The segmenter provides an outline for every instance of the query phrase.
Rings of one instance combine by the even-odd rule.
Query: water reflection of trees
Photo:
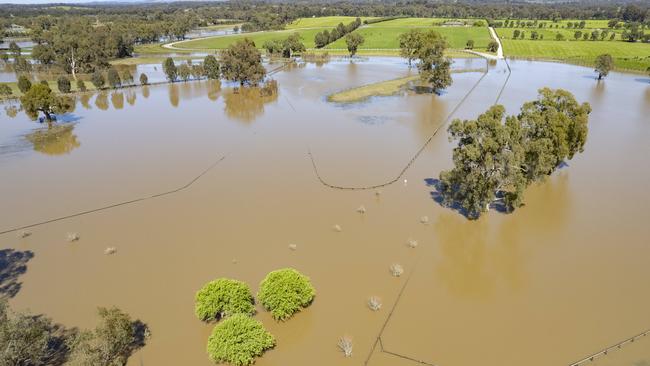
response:
[[[124,105],[124,97],[123,93],[119,92],[116,91],[111,94],[111,102],[114,108],[114,109],[118,110],[123,109]]]
[[[95,104],[99,109],[103,111],[108,110],[109,106],[108,101],[108,94],[105,92],[101,92],[99,93],[98,93],[95,99]]]
[[[168,85],[168,91],[170,104],[174,107],[178,107],[179,103],[179,88],[177,84],[172,83]]]
[[[228,117],[245,122],[251,122],[264,113],[264,105],[276,101],[278,96],[277,92],[267,96],[261,96],[260,88],[252,87],[246,88],[239,88],[237,92],[233,89],[226,91],[224,95],[225,111]]]
[[[33,146],[33,150],[49,155],[58,155],[67,154],[80,146],[80,142],[77,140],[77,136],[73,134],[74,124],[54,124],[46,129],[38,130],[27,135],[26,138]]]
[[[15,118],[20,109],[15,105],[9,105],[4,107],[5,111],[7,116],[11,118]]]

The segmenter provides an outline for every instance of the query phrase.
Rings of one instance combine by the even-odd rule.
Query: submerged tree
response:
[[[506,117],[504,107],[499,105],[494,106],[475,120],[454,120],[449,128],[450,138],[459,142],[453,153],[454,169],[441,172],[439,189],[444,204],[451,206],[457,204],[463,209],[469,218],[476,218],[494,203],[509,211],[521,205],[525,188],[531,183],[543,179],[549,175],[563,162],[570,159],[578,152],[582,152],[586,141],[588,116],[591,110],[588,104],[578,104],[571,93],[563,90],[553,90],[546,88],[540,90],[538,99],[524,104],[519,115]]]
[[[423,33],[418,29],[412,29],[407,32],[401,33],[398,38],[400,49],[400,56],[407,59],[410,68],[413,60],[417,59],[417,54],[421,46]]]
[[[437,92],[442,89],[444,89],[452,84],[452,80],[450,71],[451,61],[443,55],[448,45],[443,37],[438,32],[430,31],[422,35],[422,41],[420,47],[417,52],[417,56],[419,60],[418,69],[422,81],[431,84],[433,90]]]
[[[49,124],[53,120],[52,115],[56,113],[65,113],[71,110],[74,106],[74,101],[69,97],[55,95],[48,86],[39,83],[32,85],[30,89],[20,98],[21,103],[27,115],[34,120],[36,120],[41,112],[45,115],[45,119]]]
[[[163,71],[165,74],[168,81],[173,82],[177,80],[178,74],[177,68],[172,58],[168,57],[169,58],[166,58],[162,66],[163,67]]]
[[[499,43],[495,41],[491,41],[488,43],[487,50],[489,52],[491,52],[496,53],[499,49]],[[533,39],[536,39],[536,37],[532,39],[533,35],[531,35],[532,40]],[[536,34],[536,32],[532,32],[535,34]]]
[[[209,55],[205,57],[203,64],[205,73],[208,79],[214,80],[218,80],[220,77],[220,65],[216,59],[213,55]]]
[[[594,71],[598,73],[598,80],[600,80],[604,77],[606,77],[614,66],[614,62],[612,56],[608,54],[602,54],[597,56],[595,60],[595,69]]]
[[[31,88],[32,84],[28,77],[24,75],[21,74],[18,78],[17,83],[18,89],[23,93],[25,93]]]
[[[117,308],[99,308],[100,324],[92,331],[81,332],[74,341],[74,349],[72,355],[72,364],[80,366],[104,366],[125,365],[127,360],[134,351],[143,346],[148,335],[148,330],[145,324],[139,321],[133,321],[130,316]]]
[[[239,82],[241,86],[247,84],[252,85],[256,85],[263,80],[266,74],[266,70],[262,65],[261,54],[259,50],[255,47],[255,43],[249,39],[246,38],[230,45],[223,54],[221,68],[222,74],[225,79]]]
[[[354,57],[357,51],[359,46],[365,42],[364,37],[357,33],[351,33],[346,35],[345,40],[347,47],[348,52],[349,50],[350,56],[350,57]]]

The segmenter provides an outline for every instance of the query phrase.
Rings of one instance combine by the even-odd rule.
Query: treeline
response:
[[[330,43],[332,43],[357,29],[357,28],[361,26],[361,20],[357,17],[354,21],[349,23],[347,26],[342,23],[340,23],[334,28],[330,31],[326,30],[318,33],[315,36],[315,44],[317,48],[321,48],[325,46]]]

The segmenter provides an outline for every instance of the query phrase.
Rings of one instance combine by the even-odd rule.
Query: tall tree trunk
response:
[[[71,48],[71,69],[73,77],[75,81],[77,80],[76,75],[76,62],[74,54],[74,48]]]

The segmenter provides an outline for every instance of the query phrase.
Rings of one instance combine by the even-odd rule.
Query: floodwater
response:
[[[371,59],[356,63],[341,61],[292,67],[273,76],[279,83],[279,95],[263,98],[252,92],[235,94],[229,84],[202,81],[128,89],[78,98],[76,109],[53,130],[28,120],[24,113],[6,104],[0,119],[0,232],[141,198],[136,202],[35,226],[28,237],[19,239],[15,231],[0,235],[0,248],[21,252],[28,270],[17,278],[11,307],[44,314],[69,327],[93,327],[96,307],[116,305],[149,325],[153,336],[130,360],[129,365],[211,365],[204,348],[213,325],[201,323],[193,314],[193,295],[204,283],[222,276],[246,281],[255,290],[267,272],[290,265],[310,276],[318,293],[313,305],[285,323],[276,323],[261,307],[257,316],[277,338],[277,347],[258,360],[257,365],[410,365],[411,359],[442,366],[567,365],[650,327],[648,195],[650,143],[650,82],[637,76],[613,73],[603,82],[596,82],[590,69],[560,64],[520,61],[510,63],[513,72],[499,100],[512,114],[541,87],[565,88],[593,106],[586,149],[545,182],[527,189],[524,206],[511,214],[492,212],[473,222],[432,201],[429,180],[451,166],[451,145],[443,127],[396,183],[378,189],[342,190],[325,187],[314,174],[310,151],[322,179],[329,184],[348,187],[374,186],[395,179],[448,116],[472,119],[495,102],[508,74],[504,62],[491,66],[488,72],[454,73],[454,85],[441,96],[406,92],[350,105],[329,104],[325,97],[334,91],[408,75],[409,69],[398,59]],[[650,363],[650,339],[642,339],[597,361],[595,365],[639,366]],[[345,359],[335,346],[343,334],[354,338],[353,358]],[[370,295],[382,297],[384,307],[376,313],[365,304]],[[399,279],[389,275],[389,265],[399,262],[406,271]],[[456,64],[471,69],[483,67],[484,60],[458,60]],[[68,243],[66,234],[78,232],[80,241]],[[106,247],[116,247],[115,255],[103,255]],[[419,241],[416,249],[406,246],[410,238]],[[364,215],[355,211],[361,204],[368,210]]]

